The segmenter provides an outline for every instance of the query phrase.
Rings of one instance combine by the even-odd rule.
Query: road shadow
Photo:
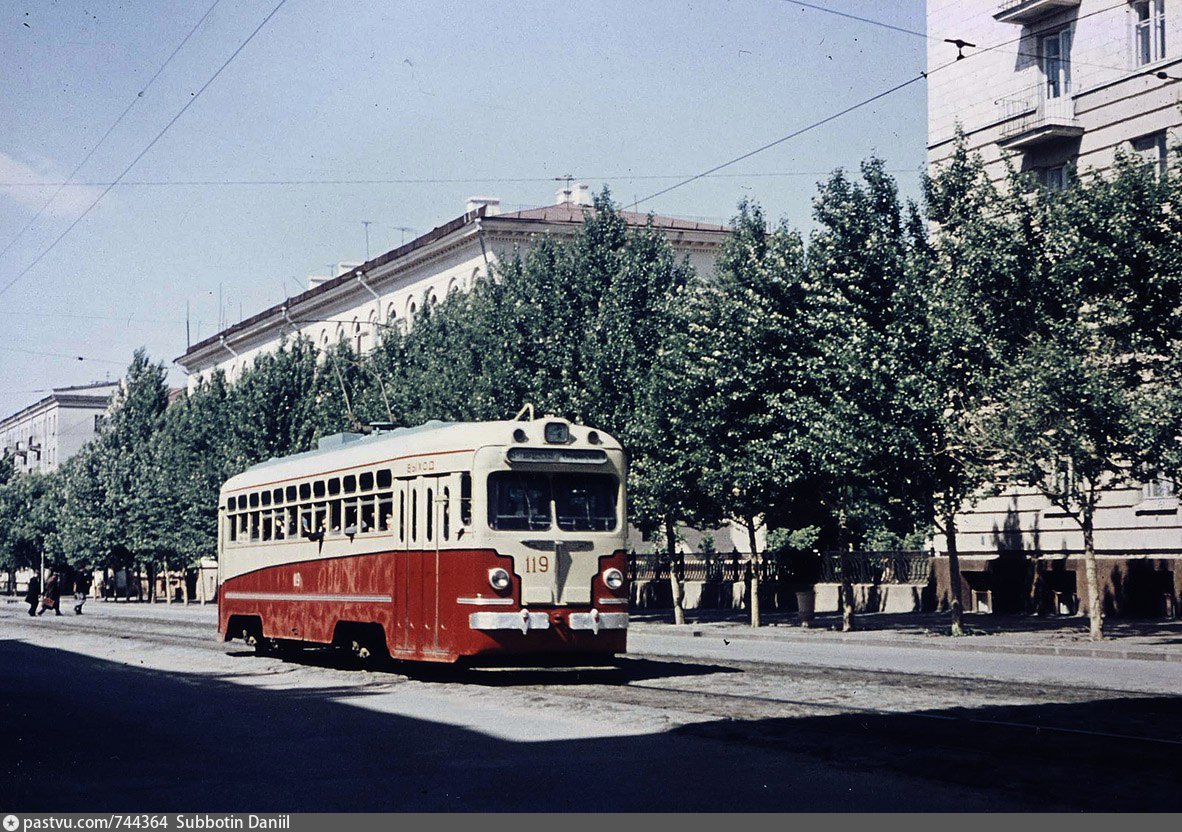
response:
[[[522,711],[488,715],[487,722],[518,732],[447,725],[447,710],[429,720],[390,712],[389,689],[342,698],[339,689],[260,689],[226,677],[157,671],[7,640],[0,642],[0,703],[5,737],[0,747],[0,789],[17,811],[650,811],[877,811],[881,810],[1182,809],[1176,782],[1179,745],[1057,732],[1055,726],[1126,726],[1126,733],[1152,729],[1155,737],[1182,738],[1182,699],[1117,697],[1085,703],[939,710],[903,715],[864,712],[782,719],[721,719],[646,733],[598,724],[572,699],[569,725],[590,731],[577,739],[520,738]],[[431,698],[426,703],[445,710],[455,697]],[[603,701],[611,702],[614,686],[603,685]]]
[[[385,658],[360,659],[348,651],[326,647],[291,648],[277,654],[263,656],[251,649],[225,651],[227,656],[238,659],[277,659],[287,664],[344,671],[390,674],[423,682],[445,684],[474,684],[492,687],[535,685],[582,685],[615,684],[669,678],[743,672],[737,668],[686,660],[663,660],[624,655],[599,665],[582,665],[577,662],[561,663],[554,661],[522,666],[508,662],[499,665],[475,666],[421,662],[408,662]]]

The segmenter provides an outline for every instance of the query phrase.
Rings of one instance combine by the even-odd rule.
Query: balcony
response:
[[[1046,84],[1041,84],[1034,88],[997,100],[1001,124],[998,145],[1007,150],[1026,150],[1053,142],[1075,139],[1081,136],[1084,131],[1075,116],[1075,102],[1068,87],[1058,97],[1048,97]]]
[[[998,10],[993,16],[999,22],[1024,25],[1036,22],[1054,13],[1070,7],[1079,7],[1081,0],[1001,0]]]

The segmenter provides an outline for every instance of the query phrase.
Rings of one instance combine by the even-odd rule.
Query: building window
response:
[[[1134,36],[1135,65],[1142,66],[1164,59],[1166,55],[1164,0],[1137,0],[1132,4],[1135,16]]]
[[[1177,494],[1176,484],[1171,480],[1161,477],[1157,477],[1143,485],[1143,494],[1145,499],[1159,499],[1173,497]]]
[[[1132,151],[1139,156],[1146,167],[1155,169],[1161,175],[1165,174],[1167,163],[1167,140],[1165,131],[1160,131],[1155,133],[1136,138],[1131,141]]]
[[[1039,176],[1040,182],[1048,191],[1061,191],[1066,189],[1068,181],[1067,170],[1067,165],[1059,165],[1052,167],[1044,168],[1039,171]]]
[[[1071,69],[1070,65],[1071,35],[1070,29],[1065,29],[1040,38],[1040,53],[1042,57],[1043,70],[1046,80],[1046,99],[1054,99],[1071,93]]]

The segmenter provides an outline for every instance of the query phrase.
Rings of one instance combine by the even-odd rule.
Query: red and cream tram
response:
[[[528,421],[428,424],[367,435],[341,434],[321,439],[318,450],[263,462],[224,483],[219,502],[219,633],[223,639],[242,638],[264,650],[302,642],[345,645],[365,656],[389,653],[393,658],[441,662],[522,655],[606,658],[625,651],[628,611],[625,557],[625,454],[618,442],[599,431],[548,418]]]

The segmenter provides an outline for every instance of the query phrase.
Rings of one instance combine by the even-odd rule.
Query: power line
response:
[[[0,346],[0,351],[12,352],[25,354],[69,359],[73,360],[109,364],[120,366],[124,366],[126,362],[92,357],[80,355],[47,352]]]
[[[710,176],[718,171],[735,164],[831,122],[841,117],[901,90],[928,77],[929,73],[921,73],[914,77],[859,102],[746,153],[715,166],[704,172],[687,178],[632,203],[628,208],[634,208],[640,204],[649,201],[700,179]]]
[[[205,13],[190,30],[137,94],[119,115],[98,141],[85,155],[69,175],[66,180],[60,183],[54,192],[0,252],[1,259],[42,215],[62,191],[104,143],[134,107],[197,30],[209,16],[221,1],[215,0]]]
[[[288,0],[279,0],[277,5],[200,88],[194,93],[180,110],[156,135],[124,169],[122,173],[96,197],[94,201],[48,246],[25,268],[0,289],[1,296],[34,267],[65,238],[150,150],[195,102],[237,56],[254,38]]]
[[[875,19],[852,14],[801,0],[785,0],[796,5],[828,14],[845,18],[933,41],[945,42],[942,38]],[[1025,57],[1040,60],[1042,56],[1037,53],[1030,53],[1019,50],[1006,50],[1001,47],[1020,41],[1025,37],[1021,36],[989,47],[981,48],[976,54],[987,51],[1000,51],[1020,57]],[[1129,71],[1128,67],[1119,67],[1073,60],[1069,62],[1074,65],[1123,72]],[[1078,20],[1126,7],[1128,2],[1122,2],[1112,6],[1093,11],[1072,19]],[[1056,24],[1043,31],[1049,31],[1060,28],[1062,24]],[[1042,32],[1036,32],[1026,36],[1035,37]]]
[[[891,24],[885,22],[840,11],[800,0],[787,0],[796,5],[837,16],[881,27],[902,33],[914,35],[926,39],[935,39],[924,33]]]

